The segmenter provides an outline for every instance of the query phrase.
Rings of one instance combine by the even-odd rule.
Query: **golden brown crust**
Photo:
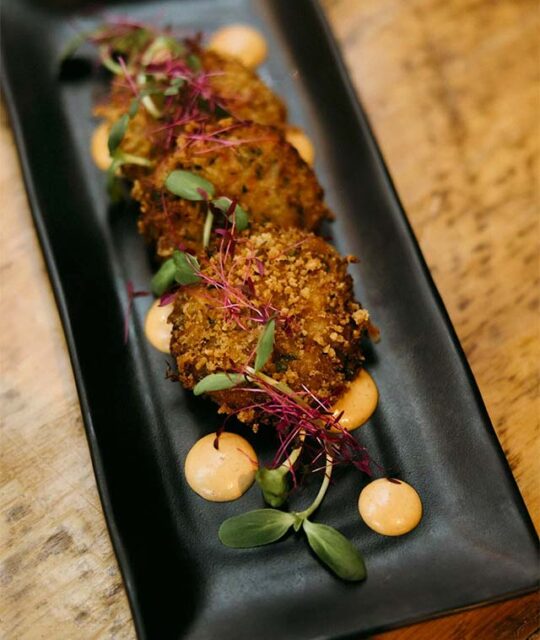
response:
[[[236,59],[223,56],[214,51],[204,50],[199,54],[204,70],[213,74],[210,79],[211,87],[227,111],[237,119],[255,122],[261,124],[280,126],[284,125],[287,115],[284,103],[258,76],[255,72],[249,69]]]
[[[367,326],[369,314],[354,300],[351,277],[347,273],[347,260],[321,238],[300,229],[277,230],[269,226],[258,234],[244,236],[236,249],[232,268],[228,268],[230,286],[245,290],[246,269],[251,279],[248,298],[255,307],[263,309],[270,304],[279,311],[276,327],[274,351],[263,372],[299,391],[305,386],[324,400],[334,402],[361,366],[360,340]],[[253,311],[243,307],[237,320],[231,318],[215,290],[203,283],[180,288],[171,317],[173,325],[171,351],[176,360],[182,385],[190,389],[208,373],[238,370],[249,363],[264,325],[253,320]],[[229,413],[241,410],[238,417],[245,422],[252,422],[260,417],[256,411],[244,409],[253,403],[253,395],[242,391],[229,390],[209,394],[220,406],[220,411]],[[206,274],[216,276],[221,255],[217,253],[201,267]]]
[[[181,169],[202,176],[216,187],[216,196],[223,195],[236,200],[249,214],[252,231],[262,224],[270,222],[284,228],[297,227],[316,229],[320,222],[332,216],[323,201],[324,193],[313,171],[300,157],[296,149],[285,140],[279,129],[251,123],[239,124],[228,118],[216,123],[204,125],[190,124],[177,141],[177,150],[162,161],[151,175],[143,177],[135,183],[132,194],[141,206],[139,229],[149,240],[157,245],[158,256],[167,257],[175,247],[182,246],[195,251],[200,251],[206,204],[178,198],[164,189],[165,180],[172,170]]]

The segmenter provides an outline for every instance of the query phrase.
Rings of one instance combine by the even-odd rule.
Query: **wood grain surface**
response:
[[[498,435],[536,525],[540,526],[538,365],[540,353],[539,296],[540,55],[540,5],[534,0],[324,0],[323,5],[342,47],[352,77],[369,116],[407,212],[475,374]],[[0,637],[11,640],[134,639],[128,605],[101,511],[64,338],[32,223],[9,126],[2,110],[0,125],[0,188],[2,208],[0,267],[2,273],[0,304],[4,328],[0,336],[1,367],[0,598]],[[378,637],[410,639],[522,639],[536,637],[539,626],[539,600],[534,595],[416,625]]]

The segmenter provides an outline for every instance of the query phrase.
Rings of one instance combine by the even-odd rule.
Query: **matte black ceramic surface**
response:
[[[381,392],[381,403],[373,419],[358,434],[377,461],[417,487],[425,506],[425,517],[415,532],[398,539],[383,538],[368,530],[357,517],[357,495],[365,480],[355,471],[342,473],[316,518],[341,529],[365,554],[369,575],[364,584],[343,584],[322,568],[295,535],[267,548],[241,551],[222,547],[216,529],[225,517],[263,505],[255,487],[240,503],[208,504],[189,490],[182,475],[182,462],[193,441],[220,425],[214,407],[164,379],[165,359],[145,342],[142,326],[150,298],[136,299],[128,346],[122,340],[127,281],[146,289],[153,269],[142,240],[137,236],[132,206],[109,207],[103,177],[89,157],[93,101],[106,84],[80,56],[59,74],[58,59],[76,24],[84,28],[95,21],[80,2],[3,2],[2,22],[3,84],[20,152],[29,197],[68,340],[101,498],[141,639],[305,639],[355,636],[530,590],[538,577],[536,536],[445,311],[429,275],[318,7],[308,0],[198,0],[114,5],[116,12],[206,31],[233,21],[252,22],[268,36],[271,54],[261,76],[288,102],[291,121],[304,127],[315,141],[318,156],[316,169],[338,218],[331,230],[339,251],[360,255],[361,263],[352,267],[357,293],[382,331],[382,342],[369,350],[369,366]]]

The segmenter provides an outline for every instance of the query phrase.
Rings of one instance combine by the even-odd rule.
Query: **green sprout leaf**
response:
[[[191,54],[187,56],[187,63],[190,68],[195,71],[200,71],[202,68],[202,64],[200,59],[197,55],[193,54]]]
[[[238,231],[243,231],[248,227],[249,223],[248,214],[237,202],[230,217],[231,221],[234,221]],[[233,202],[229,197],[220,197],[212,201],[212,205],[221,211],[225,215],[227,214]]]
[[[295,518],[293,514],[273,509],[258,509],[225,520],[220,527],[218,536],[224,545],[235,548],[246,548],[259,546],[271,543],[281,538],[295,522]]]
[[[289,486],[287,475],[288,475],[289,469],[285,467],[279,467],[275,469],[269,469],[263,467],[257,471],[256,480],[262,491],[265,502],[274,508],[279,507],[285,502],[288,496]]]
[[[168,52],[175,56],[181,55],[184,51],[184,47],[181,42],[172,37],[161,35],[155,38],[145,51],[141,59],[141,63],[146,67],[157,59],[161,53]]]
[[[175,277],[176,282],[183,285],[188,285],[197,283],[201,280],[198,274],[200,267],[199,263],[196,257],[182,251],[174,251],[173,256],[173,260],[176,268]]]
[[[245,378],[242,374],[220,372],[208,375],[196,384],[193,390],[194,395],[200,395],[204,393],[229,389],[234,387],[243,382]]]
[[[129,114],[123,114],[111,127],[110,132],[108,140],[108,146],[109,152],[112,156],[122,141],[126,133],[130,118]]]
[[[133,99],[131,103],[128,111],[128,115],[130,119],[134,118],[138,111],[139,107],[139,100],[137,99]]]
[[[214,220],[214,215],[210,209],[208,209],[203,230],[203,246],[204,248],[208,247],[210,240],[212,228]]]
[[[206,200],[214,195],[215,189],[213,185],[205,179],[195,174],[182,170],[174,170],[168,176],[165,181],[165,187],[173,194],[188,200],[197,201]]]
[[[332,527],[326,525],[313,523],[306,518],[303,523],[303,527],[308,539],[309,545],[322,562],[328,566],[338,577],[348,581],[357,581],[365,579],[366,575],[364,560],[359,552],[346,537]]]
[[[173,259],[171,258],[165,261],[157,272],[152,278],[151,283],[152,292],[157,296],[162,296],[172,285],[175,281],[175,277],[177,268]]]
[[[254,368],[257,372],[262,369],[268,361],[272,353],[274,345],[275,329],[275,319],[271,319],[266,325],[259,339],[257,346],[255,364]]]

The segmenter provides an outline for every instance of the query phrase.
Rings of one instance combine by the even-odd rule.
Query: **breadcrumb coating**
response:
[[[200,252],[206,209],[206,203],[185,200],[170,193],[164,188],[166,178],[174,170],[181,169],[201,176],[212,183],[216,189],[215,197],[223,195],[238,201],[239,205],[248,212],[252,231],[262,224],[270,222],[284,228],[299,227],[314,230],[323,219],[332,217],[324,202],[324,193],[313,171],[300,157],[295,148],[286,141],[281,131],[275,128],[251,123],[239,124],[230,119],[224,119],[219,122],[205,125],[190,124],[178,138],[176,151],[163,159],[152,174],[141,178],[134,183],[132,195],[140,204],[139,230],[156,246],[158,255],[164,259],[178,246]]]
[[[282,381],[298,392],[305,386],[323,400],[333,403],[344,391],[363,363],[359,343],[368,325],[369,315],[354,299],[351,276],[347,274],[348,259],[340,256],[334,248],[321,238],[300,229],[281,230],[269,226],[255,235],[242,234],[231,261],[223,264],[222,253],[218,252],[201,264],[201,272],[217,279],[226,267],[228,287],[245,294],[251,306],[240,306],[237,317],[224,304],[218,290],[202,283],[180,288],[170,318],[172,325],[171,353],[176,359],[181,383],[189,389],[208,374],[223,371],[236,371],[253,362],[254,353],[265,324],[255,321],[254,307],[263,310],[272,309],[276,316],[276,328],[273,354],[262,371],[276,380]],[[236,413],[241,421],[251,423],[261,420],[257,410],[249,407],[254,401],[250,392],[232,389],[208,394],[219,404],[221,413]]]

